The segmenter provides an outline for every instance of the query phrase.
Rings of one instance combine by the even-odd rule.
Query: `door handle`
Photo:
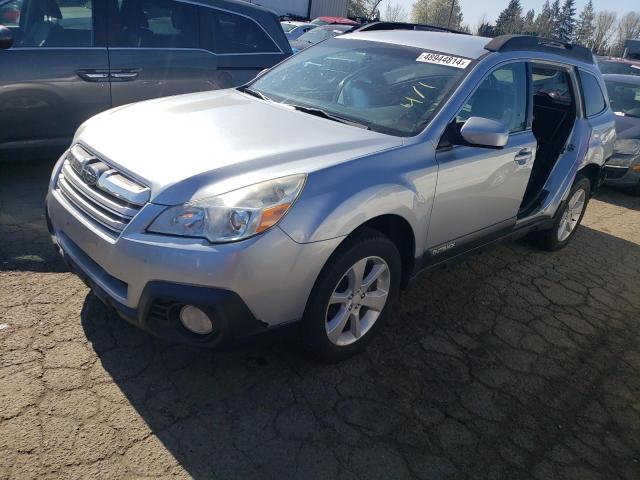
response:
[[[514,160],[518,165],[524,165],[528,163],[532,158],[533,156],[533,152],[531,148],[526,147],[524,148],[523,148],[515,155]]]
[[[109,77],[111,81],[117,81],[122,82],[131,81],[136,80],[139,74],[139,70],[133,69],[123,69],[121,70],[111,70]]]
[[[76,72],[79,77],[83,80],[89,82],[101,82],[109,80],[109,70],[98,70],[88,69],[86,70],[77,70]]]

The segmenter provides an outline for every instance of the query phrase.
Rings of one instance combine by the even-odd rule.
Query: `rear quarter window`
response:
[[[605,110],[606,106],[606,100],[596,77],[586,72],[580,71],[580,76],[586,113],[587,117],[593,116],[598,114]]]

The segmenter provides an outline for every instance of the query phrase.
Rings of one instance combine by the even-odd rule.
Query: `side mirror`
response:
[[[470,144],[483,147],[494,148],[500,148],[505,146],[508,140],[509,135],[509,131],[506,125],[499,121],[481,117],[470,117],[464,124],[460,130],[460,134],[464,140]]]
[[[8,28],[0,24],[0,49],[9,49],[13,44],[13,35],[12,31]]]

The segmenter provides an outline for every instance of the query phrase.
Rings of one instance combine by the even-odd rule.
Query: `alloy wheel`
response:
[[[337,284],[329,300],[326,311],[325,322],[326,334],[332,343],[341,346],[349,345],[355,342],[368,332],[379,317],[387,302],[391,283],[391,277],[388,265],[382,258],[375,256],[360,259],[346,271]]]
[[[558,227],[557,234],[558,240],[561,242],[565,241],[575,229],[580,219],[585,205],[586,197],[586,193],[584,189],[581,188],[576,190],[570,199],[566,208],[562,216]]]

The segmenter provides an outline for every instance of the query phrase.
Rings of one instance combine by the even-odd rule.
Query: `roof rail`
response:
[[[356,32],[384,30],[407,30],[430,31],[437,31],[462,34],[468,34],[470,33],[449,28],[426,24],[422,24],[403,22],[397,22],[377,21],[355,27],[351,32]]]
[[[534,36],[522,35],[503,35],[494,38],[483,47],[487,50],[496,52],[519,51],[521,50],[553,53],[564,56],[587,63],[593,64],[594,60],[592,52],[586,47],[551,39]]]

